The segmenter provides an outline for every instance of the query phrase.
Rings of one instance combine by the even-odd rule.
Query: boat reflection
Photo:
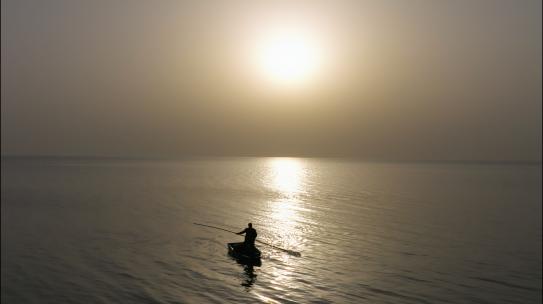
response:
[[[237,262],[238,264],[243,266],[242,283],[241,281],[240,285],[245,287],[246,291],[249,291],[251,287],[256,281],[257,276],[255,273],[254,267],[256,266],[261,267],[261,258],[254,259],[250,259],[244,258],[229,251],[229,256]]]
[[[257,275],[254,272],[254,266],[252,265],[246,265],[244,266],[244,270],[243,279],[241,285],[245,287],[247,291],[250,290],[251,286],[256,282]]]

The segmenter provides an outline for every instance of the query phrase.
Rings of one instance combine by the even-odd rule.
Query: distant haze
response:
[[[58,155],[171,157],[188,155],[343,156],[385,160],[434,160],[541,161],[542,6],[540,0],[370,1],[226,1],[2,0],[1,117],[2,155]],[[291,25],[304,28],[323,43],[328,57],[315,80],[297,88],[280,88],[260,79],[250,61],[249,47],[264,29]]]

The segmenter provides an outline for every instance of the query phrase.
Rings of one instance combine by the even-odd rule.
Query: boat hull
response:
[[[242,242],[238,243],[228,243],[227,246],[229,255],[235,258],[238,262],[246,264],[252,264],[258,266],[260,265],[261,252],[255,247],[251,248],[245,248],[245,244]]]

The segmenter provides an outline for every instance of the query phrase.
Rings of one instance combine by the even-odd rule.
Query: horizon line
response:
[[[384,159],[371,158],[360,156],[336,155],[259,155],[255,154],[237,155],[210,155],[200,154],[202,155],[191,154],[171,156],[131,156],[109,155],[82,155],[74,154],[70,155],[52,154],[0,154],[1,159],[16,158],[24,158],[28,159],[32,158],[55,159],[84,159],[105,160],[109,159],[122,160],[143,160],[170,161],[194,158],[198,159],[215,158],[286,158],[331,159],[357,160],[362,162],[405,163],[437,163],[492,164],[541,164],[543,160],[514,160],[508,159],[502,160],[460,159]]]

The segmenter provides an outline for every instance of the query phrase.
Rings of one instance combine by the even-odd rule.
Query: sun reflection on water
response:
[[[304,222],[303,205],[300,195],[304,193],[306,169],[302,161],[294,158],[274,158],[269,161],[268,172],[268,177],[265,185],[277,194],[273,199],[268,202],[267,211],[267,220],[273,236],[274,245],[289,249],[300,249],[302,235],[300,229],[303,222]]]
[[[295,220],[297,215],[293,205],[295,203],[288,201],[274,201],[273,203],[272,201],[270,208],[272,212],[271,216],[276,220],[281,221],[289,221]]]
[[[304,169],[301,162],[299,160],[291,158],[273,158],[270,163],[270,174],[272,179],[270,185],[275,190],[286,196],[290,197],[302,191],[302,180],[304,176]]]

